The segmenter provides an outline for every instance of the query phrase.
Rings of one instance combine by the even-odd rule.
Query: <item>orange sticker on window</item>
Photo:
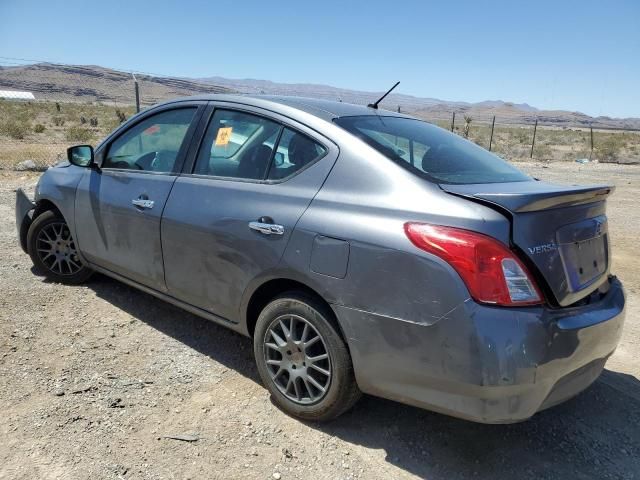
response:
[[[217,146],[226,146],[229,142],[231,137],[232,131],[232,127],[223,127],[218,130],[216,139],[215,144]]]

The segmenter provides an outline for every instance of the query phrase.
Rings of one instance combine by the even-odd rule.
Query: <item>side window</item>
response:
[[[197,159],[194,173],[205,175],[249,179],[264,179],[270,164],[275,143],[282,128],[280,124],[262,117],[242,112],[227,110],[216,110],[206,131]]]
[[[292,174],[310,163],[323,156],[326,152],[325,148],[307,136],[296,131],[285,128],[280,139],[275,155],[267,176],[268,179],[282,179]]]
[[[131,128],[114,140],[110,146],[102,166],[104,168],[113,168],[160,172],[172,172],[182,143],[196,111],[196,107],[191,107],[165,111],[151,116]]]

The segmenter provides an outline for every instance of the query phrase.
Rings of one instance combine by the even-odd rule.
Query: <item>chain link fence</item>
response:
[[[70,145],[86,143],[94,145],[135,112],[162,101],[181,96],[214,93],[233,93],[230,88],[185,79],[143,74],[134,74],[97,67],[78,66],[44,63],[37,64],[3,63],[0,58],[0,169],[42,169],[66,157],[66,150]],[[628,130],[608,130],[581,125],[560,127],[536,119],[535,112],[524,112],[507,116],[475,115],[462,111],[441,110],[434,112],[406,110],[408,114],[413,114],[467,138],[509,160],[568,161],[596,161],[630,163],[640,163],[640,132]],[[400,107],[384,101],[381,107],[395,110]]]
[[[138,110],[172,98],[190,95],[214,93],[231,93],[230,89],[214,85],[176,78],[121,72],[95,67],[48,64],[25,65],[0,63],[0,169],[43,169],[66,157],[66,148],[76,144],[96,144]]]
[[[462,112],[450,112],[447,119],[442,115],[416,114],[422,118],[454,132],[466,138],[508,160],[515,161],[537,160],[546,162],[557,161],[577,161],[581,163],[587,163],[591,161],[631,164],[640,164],[640,131],[632,129],[614,129],[602,127],[598,128],[581,125],[569,126],[559,126],[540,121],[532,114],[519,117],[509,116],[505,118],[489,115],[466,115]]]

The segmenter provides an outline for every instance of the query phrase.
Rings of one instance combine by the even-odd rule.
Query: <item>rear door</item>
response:
[[[512,220],[512,239],[522,256],[534,265],[543,278],[560,306],[567,306],[583,298],[599,287],[606,278],[610,268],[610,245],[606,212],[606,199],[614,188],[610,186],[565,186],[536,181],[523,182],[461,185],[442,184],[441,188],[446,191],[485,202],[507,211]]]
[[[96,153],[102,165],[100,170],[88,169],[78,187],[75,206],[78,244],[84,256],[92,263],[159,291],[166,291],[160,236],[161,215],[170,192],[180,170],[201,109],[205,108],[205,104],[181,103],[151,111],[117,134]]]
[[[170,294],[193,305],[236,322],[242,293],[253,278],[277,266],[296,223],[323,183],[337,157],[337,147],[326,139],[308,128],[271,112],[251,107],[226,106],[220,104],[202,119],[207,123],[198,152],[194,152],[194,166],[177,179],[165,207],[162,224],[162,239],[167,287]]]

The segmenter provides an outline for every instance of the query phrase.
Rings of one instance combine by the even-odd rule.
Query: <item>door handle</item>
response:
[[[144,209],[152,209],[154,205],[154,201],[146,199],[140,198],[136,199],[132,199],[132,205],[139,208]]]
[[[280,235],[284,235],[284,226],[271,223],[266,223],[255,221],[249,222],[249,228],[259,232],[266,235],[273,235],[271,234]]]

